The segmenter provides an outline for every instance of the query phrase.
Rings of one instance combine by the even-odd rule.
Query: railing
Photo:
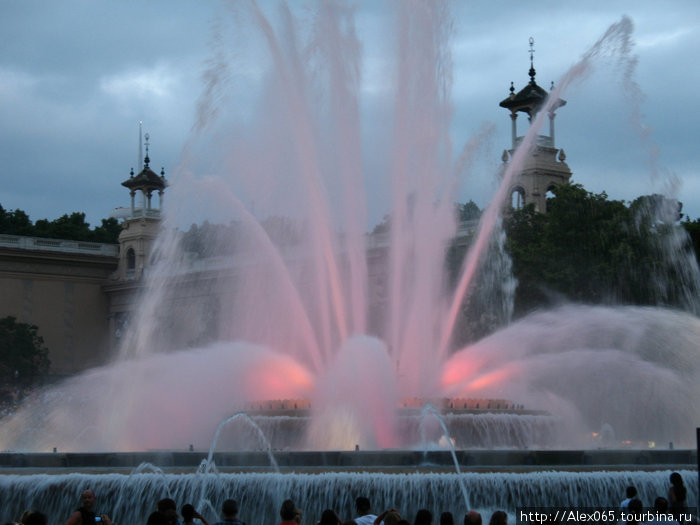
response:
[[[41,238],[0,234],[0,247],[6,247],[27,250],[90,254],[116,257],[119,253],[119,244],[96,243],[81,241]]]
[[[382,233],[368,234],[366,237],[366,245],[367,249],[387,248],[390,244],[391,240],[391,235],[387,232],[380,232]],[[457,227],[456,237],[458,241],[462,241],[474,235],[478,226],[479,220],[468,220],[466,221],[461,221]]]
[[[551,137],[544,135],[538,135],[535,143],[539,146],[548,147],[554,147],[553,141]],[[524,136],[520,136],[516,138],[516,147],[520,145],[520,143],[524,140]]]
[[[110,214],[111,217],[119,219],[132,219],[144,217],[151,218],[161,218],[161,209],[138,207],[134,208],[133,213],[131,207],[120,207],[112,210]]]

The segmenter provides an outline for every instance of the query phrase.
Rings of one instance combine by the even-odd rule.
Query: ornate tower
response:
[[[559,98],[549,113],[549,136],[539,135],[533,153],[526,162],[520,174],[510,189],[511,205],[517,209],[533,202],[537,211],[546,212],[547,192],[557,186],[568,182],[572,173],[565,161],[566,157],[564,150],[555,148],[554,118],[556,110],[567,103]],[[548,99],[548,93],[535,82],[534,55],[534,40],[530,38],[530,58],[531,66],[529,71],[530,81],[523,89],[516,93],[512,81],[509,96],[498,104],[509,110],[512,123],[512,145],[510,150],[504,150],[502,159],[505,164],[509,161],[523,137],[517,135],[517,127],[516,123],[519,112],[526,113],[530,124]]]
[[[146,153],[142,169],[136,176],[131,169],[130,178],[121,184],[130,190],[131,202],[131,207],[124,217],[123,229],[119,236],[120,250],[120,258],[116,278],[122,281],[137,280],[142,276],[144,269],[148,267],[152,244],[159,231],[160,216],[164,190],[167,185],[163,168],[159,176],[149,168],[150,161],[148,153],[149,141],[149,135],[145,134]],[[158,193],[158,207],[154,208],[152,204],[152,196],[154,192]]]

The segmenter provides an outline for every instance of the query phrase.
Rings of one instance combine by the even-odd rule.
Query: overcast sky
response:
[[[150,135],[152,168],[176,173],[195,119],[197,101],[204,87],[203,74],[213,55],[213,31],[226,12],[222,2],[170,0],[130,1],[72,0],[0,0],[0,167],[1,171],[0,204],[6,209],[23,209],[35,220],[83,210],[93,226],[117,207],[129,205],[128,191],[120,185],[138,163],[138,121]],[[634,21],[633,52],[638,61],[633,76],[643,95],[640,105],[643,127],[634,123],[635,104],[614,64],[602,64],[587,80],[563,94],[568,104],[557,112],[557,146],[564,148],[576,182],[595,192],[606,191],[611,198],[627,200],[662,189],[668,180],[679,180],[677,194],[690,218],[700,217],[700,165],[697,92],[700,86],[700,4],[697,0],[585,1],[462,1],[450,3],[454,27],[452,42],[454,115],[451,127],[456,150],[489,121],[496,126],[487,146],[496,164],[503,149],[510,146],[510,118],[497,104],[507,96],[511,80],[519,90],[529,79],[528,38],[534,37],[537,82],[548,89],[624,14]],[[362,57],[363,95],[370,101],[385,72],[378,54],[387,35],[389,11],[378,7],[376,0],[357,0],[357,21]],[[460,197],[485,205],[493,188],[491,176],[465,182]],[[648,152],[658,146],[661,180],[653,181]],[[291,2],[294,9],[303,12],[304,2]],[[279,2],[259,2],[268,11]],[[372,109],[372,102],[363,102],[363,115]],[[372,217],[381,217],[385,210],[372,209]],[[245,106],[245,92],[238,100]]]

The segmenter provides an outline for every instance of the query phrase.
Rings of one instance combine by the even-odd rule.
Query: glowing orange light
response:
[[[504,369],[485,374],[469,383],[467,390],[477,390],[492,386],[495,384],[506,382],[511,376],[511,371]]]

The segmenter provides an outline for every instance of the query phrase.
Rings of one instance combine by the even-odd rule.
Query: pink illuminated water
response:
[[[168,207],[153,266],[120,359],[110,366],[90,371],[45,394],[32,410],[23,411],[0,431],[1,449],[120,450],[207,447],[221,421],[263,399],[310,400],[312,408],[303,448],[328,449],[412,447],[415,436],[401,435],[398,408],[404,398],[498,398],[548,412],[556,420],[562,436],[552,447],[593,446],[592,433],[607,424],[626,440],[690,443],[700,415],[694,400],[700,395],[700,321],[693,315],[667,310],[570,306],[526,318],[464,349],[454,348],[453,333],[497,226],[511,184],[535,142],[548,106],[534,119],[483,216],[456,288],[448,286],[444,253],[457,231],[454,210],[459,184],[450,137],[451,101],[450,19],[446,3],[396,2],[393,57],[385,66],[385,103],[368,122],[364,116],[360,41],[351,10],[324,1],[304,24],[284,3],[274,19],[254,3],[217,24],[215,51],[192,140],[187,145],[184,162],[168,191]],[[625,19],[614,25],[558,82],[550,103],[581,79],[602,55],[629,62],[630,21]],[[181,230],[202,219],[221,224],[236,223],[236,232],[202,240],[222,255],[198,258],[182,251]],[[386,233],[369,237],[368,201],[386,195],[392,223]],[[255,76],[258,97],[225,99]],[[460,164],[469,164],[470,144],[460,157]],[[274,222],[287,228],[275,235],[269,225]],[[369,129],[375,143],[362,142]],[[241,47],[229,48],[231,37]]]

